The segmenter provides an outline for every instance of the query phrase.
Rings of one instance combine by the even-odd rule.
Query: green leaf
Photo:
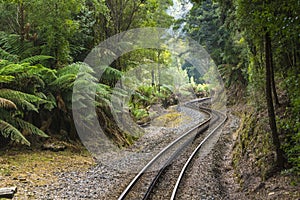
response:
[[[0,83],[7,83],[11,82],[16,78],[14,76],[6,75],[0,75]]]
[[[10,124],[5,121],[4,121],[0,119],[0,131],[3,136],[19,143],[24,144],[30,146],[30,142],[25,138],[19,130]]]
[[[47,101],[38,97],[34,95],[29,94],[14,90],[6,89],[0,89],[0,97],[13,101],[16,105],[20,105],[21,107],[30,111],[31,110],[38,112],[38,110],[36,106],[32,103],[39,103],[39,104],[43,103],[47,103]]]
[[[50,59],[54,59],[53,58],[52,56],[42,55],[38,55],[34,56],[24,59],[19,62],[21,64],[25,63],[29,63],[31,65],[38,63],[40,63],[42,61]]]
[[[21,119],[15,119],[15,120],[21,129],[23,129],[31,133],[32,134],[33,134],[43,137],[49,137],[48,135],[38,128],[30,123],[25,121]]]

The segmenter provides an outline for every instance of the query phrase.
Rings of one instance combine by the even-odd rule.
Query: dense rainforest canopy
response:
[[[277,166],[281,169],[288,168],[299,173],[300,165],[300,124],[299,120],[300,106],[300,91],[299,87],[300,69],[300,2],[296,0],[260,0],[256,1],[240,0],[203,0],[193,1],[193,7],[187,15],[179,19],[175,19],[168,14],[168,9],[172,4],[172,0],[64,0],[60,1],[50,0],[0,0],[0,128],[1,146],[11,145],[15,142],[28,145],[45,141],[47,137],[57,137],[63,140],[78,140],[72,116],[71,107],[72,90],[79,68],[86,67],[88,77],[93,79],[94,73],[83,61],[91,50],[101,42],[114,35],[133,28],[150,27],[163,27],[168,28],[172,25],[201,44],[209,53],[217,65],[226,85],[230,105],[247,105],[252,114],[253,126],[260,124],[265,132],[260,132],[254,140],[257,144],[266,137],[266,142],[276,153]],[[168,51],[153,49],[145,49],[132,52],[121,57],[108,67],[97,86],[97,112],[100,122],[104,123],[106,134],[120,146],[130,145],[135,138],[129,133],[123,133],[113,120],[109,108],[111,90],[123,73],[145,63],[159,63],[147,74],[152,78],[138,86],[129,103],[130,112],[137,123],[145,123],[149,118],[149,106],[159,103],[167,107],[178,102],[172,85],[163,84],[163,72],[176,73],[187,83],[182,90],[195,92],[199,96],[209,95],[209,87],[191,64],[182,62],[176,63]],[[249,144],[241,140],[242,149]],[[42,137],[32,137],[37,135]]]

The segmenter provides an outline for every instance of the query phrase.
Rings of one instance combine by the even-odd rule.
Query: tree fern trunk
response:
[[[25,29],[24,31],[25,25],[25,13],[24,4],[21,2],[19,2],[18,5],[18,20],[19,28],[21,39],[21,43],[23,43],[25,38]]]

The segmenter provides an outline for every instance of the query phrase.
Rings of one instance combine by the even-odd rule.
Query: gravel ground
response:
[[[151,125],[145,128],[145,134],[131,147],[119,152],[110,152],[102,156],[97,165],[85,173],[80,172],[64,173],[57,174],[59,178],[57,182],[52,184],[36,188],[35,196],[39,199],[116,199],[138,171],[154,156],[164,147],[169,143],[181,135],[185,131],[189,129],[204,120],[204,115],[192,109],[184,107],[180,107],[178,110],[182,115],[184,120],[179,127],[172,128],[152,126]]]
[[[226,158],[226,153],[229,153],[228,148],[229,141],[228,139],[233,131],[238,128],[239,123],[237,118],[229,114],[229,118],[222,130],[222,134],[216,144],[213,148],[209,145],[205,145],[198,153],[191,164],[186,173],[186,175],[180,187],[178,192],[177,199],[205,200],[222,199],[229,199],[227,187],[228,187],[228,183],[223,176],[223,172],[227,170],[223,165],[224,161]],[[231,186],[235,183],[230,183]],[[233,187],[238,188],[238,185]]]
[[[185,115],[184,120],[179,127],[172,128],[155,126],[149,126],[145,128],[145,134],[131,147],[119,152],[109,152],[101,157],[97,165],[93,167],[86,172],[62,172],[56,173],[57,181],[51,179],[46,185],[36,186],[31,186],[24,191],[33,194],[26,198],[15,197],[14,199],[109,199],[113,200],[118,198],[118,197],[135,175],[148,161],[170,142],[179,137],[182,132],[202,121],[204,116],[193,110],[188,108],[180,107],[180,112]],[[206,154],[202,153],[196,157],[188,170],[188,174],[182,184],[177,199],[204,199],[219,199],[234,200],[238,199],[242,200],[255,199],[300,199],[299,187],[291,186],[291,179],[280,174],[270,178],[264,182],[257,181],[251,182],[256,187],[243,189],[237,182],[235,171],[232,167],[232,149],[235,142],[235,138],[234,134],[239,125],[239,119],[229,113],[229,118],[224,127],[221,136],[213,148],[209,147],[206,148]],[[157,196],[151,199],[164,199],[164,197]]]

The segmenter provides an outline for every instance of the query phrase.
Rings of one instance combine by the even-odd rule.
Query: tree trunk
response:
[[[155,77],[154,70],[154,66],[152,66],[151,75],[151,77],[152,81],[151,79],[152,84],[150,85],[155,86]]]
[[[157,64],[158,70],[158,92],[160,92],[161,82],[161,75],[160,62],[159,63],[160,58],[160,54],[161,54],[160,50],[158,50]]]
[[[280,105],[278,98],[276,87],[274,76],[274,65],[273,60],[272,45],[271,38],[270,40],[269,48],[270,54],[270,62],[271,78],[271,82],[272,90],[274,98],[275,105],[279,107]]]
[[[265,49],[266,69],[266,98],[268,111],[269,123],[271,129],[272,135],[273,143],[276,149],[277,159],[277,165],[281,170],[283,167],[284,163],[284,159],[282,150],[280,148],[280,141],[278,135],[276,124],[275,115],[272,97],[272,84],[271,63],[271,40],[268,31],[265,35]]]
[[[25,39],[25,11],[24,4],[21,2],[19,2],[18,5],[18,20],[19,28],[21,39],[21,40],[22,45]]]

